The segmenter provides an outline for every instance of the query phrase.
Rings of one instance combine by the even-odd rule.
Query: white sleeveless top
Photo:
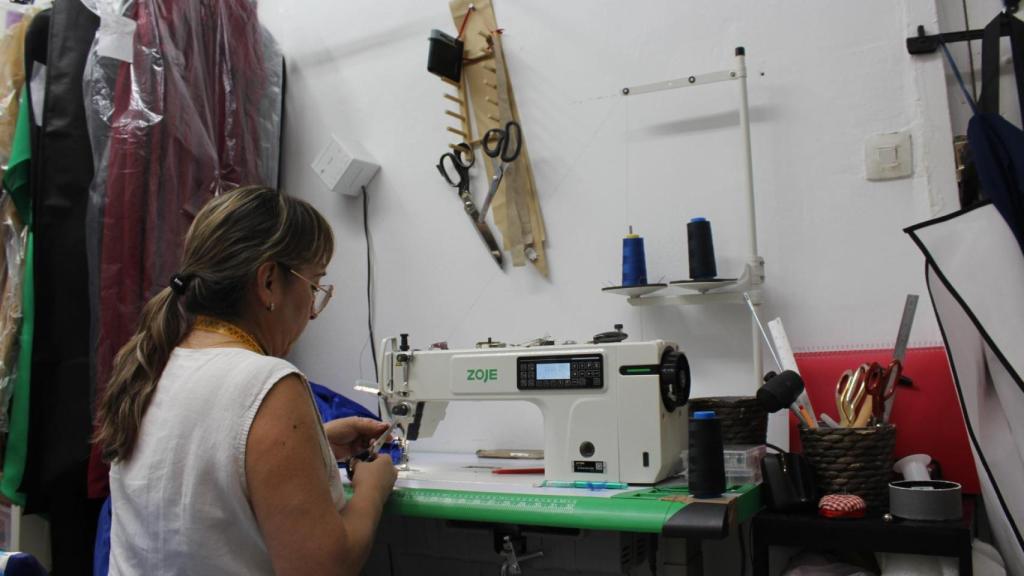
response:
[[[290,362],[241,349],[223,348],[190,349],[178,347],[173,351],[144,417],[132,457],[126,462],[116,462],[110,469],[112,514],[110,575],[252,575],[273,574],[271,560],[249,501],[245,470],[245,452],[249,430],[259,407],[272,386],[288,374],[301,374]],[[325,434],[321,434],[321,449],[335,507],[340,510],[345,500],[341,480]]]

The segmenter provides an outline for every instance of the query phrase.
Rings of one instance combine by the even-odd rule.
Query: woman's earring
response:
[[[275,305],[272,301],[267,307],[267,309],[268,311],[273,312],[275,308]]]

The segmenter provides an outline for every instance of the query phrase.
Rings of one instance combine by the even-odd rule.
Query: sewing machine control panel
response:
[[[517,389],[522,390],[561,390],[584,389],[601,389],[603,385],[603,358],[601,354],[546,356],[542,357],[528,356],[518,358]]]

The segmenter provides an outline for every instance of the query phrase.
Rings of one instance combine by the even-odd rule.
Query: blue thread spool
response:
[[[647,276],[643,238],[636,234],[633,234],[632,226],[630,226],[628,235],[623,238],[622,259],[622,286],[641,286],[647,284]]]

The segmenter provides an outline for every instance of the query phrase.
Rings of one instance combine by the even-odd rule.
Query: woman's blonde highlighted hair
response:
[[[98,426],[94,441],[99,444],[105,461],[129,460],[136,442],[142,419],[172,352],[190,331],[195,315],[205,315],[229,321],[238,320],[247,289],[261,264],[272,261],[291,269],[312,265],[326,265],[333,255],[334,241],[330,226],[321,214],[308,203],[263,186],[246,186],[213,198],[197,214],[187,234],[178,276],[185,286],[176,293],[169,287],[162,290],[144,306],[137,331],[116,355],[111,378],[97,407]]]

